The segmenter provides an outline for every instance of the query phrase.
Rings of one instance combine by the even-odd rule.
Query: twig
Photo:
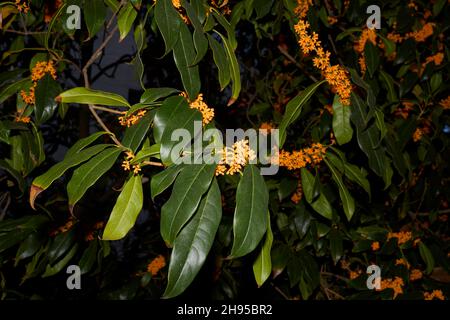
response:
[[[322,271],[321,273],[322,275],[334,277],[343,281],[348,282],[349,280],[349,279],[339,275],[328,272]]]
[[[161,163],[150,161],[143,161],[142,163],[143,165],[147,165],[154,166],[162,167],[165,166]]]
[[[126,112],[124,112],[117,110],[112,109],[105,107],[93,105],[93,109],[99,110],[107,112],[117,114],[122,115]]]
[[[8,33],[12,33],[22,35],[27,35],[40,34],[44,34],[47,32],[43,31],[20,31],[11,29],[7,29],[5,30],[1,30]]]
[[[284,298],[287,300],[291,300],[282,290],[272,283],[271,284],[276,291]]]
[[[279,45],[278,48],[281,53],[289,60],[292,62],[309,77],[312,81],[317,82],[318,80],[312,75],[311,75],[304,70],[303,66],[296,61],[294,57],[293,57],[283,48]]]

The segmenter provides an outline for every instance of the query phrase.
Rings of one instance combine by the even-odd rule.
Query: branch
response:
[[[317,82],[319,81],[312,75],[311,75],[304,70],[303,66],[296,61],[294,57],[293,57],[283,48],[282,48],[279,44],[278,49],[286,58],[292,62],[309,77],[312,81]]]

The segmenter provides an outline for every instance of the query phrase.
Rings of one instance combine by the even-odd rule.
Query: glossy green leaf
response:
[[[18,81],[0,88],[0,104],[13,95],[30,86],[30,79],[23,79]]]
[[[87,26],[90,38],[94,37],[97,33],[102,27],[105,22],[107,12],[103,2],[104,1],[92,0],[85,2],[83,7],[84,15],[84,20]]]
[[[190,145],[190,140],[188,141],[183,140],[179,142],[180,137],[172,137],[172,134],[177,130],[183,129],[187,130],[192,138],[198,133],[195,132],[195,123],[200,124],[202,120],[202,116],[200,112],[189,107],[186,101],[183,97],[174,97],[172,101],[176,104],[172,105],[167,104],[167,108],[171,108],[169,116],[167,110],[159,109],[155,117],[155,130],[161,130],[161,124],[166,125],[162,134],[160,144],[161,145],[160,152],[162,162],[166,165],[171,165],[173,162],[178,160],[179,154],[182,150]],[[159,113],[158,121],[158,125],[156,121],[156,117]],[[160,128],[156,129],[157,124]]]
[[[68,103],[90,104],[94,105],[117,106],[130,107],[130,105],[126,99],[119,95],[113,93],[90,89],[85,88],[81,87],[70,89],[62,93],[58,97],[62,103]]]
[[[88,247],[84,252],[79,262],[79,266],[80,268],[81,274],[85,274],[89,272],[92,268],[94,266],[95,262],[97,259],[97,255],[98,241],[94,240],[90,242]]]
[[[202,267],[212,246],[217,231],[221,220],[222,212],[221,194],[216,180],[214,179],[208,192],[202,200],[195,215],[187,225],[182,230],[175,240],[170,262],[168,278],[168,284],[164,294],[164,298],[172,298],[182,293],[191,283]]]
[[[178,13],[174,8],[172,4],[171,0],[162,0],[156,2],[155,9],[155,20],[158,27],[161,33],[165,43],[165,55],[171,51],[175,46],[179,38],[180,32],[180,28],[182,24],[181,20]]]
[[[343,254],[343,239],[342,235],[340,231],[333,228],[330,232],[328,237],[330,242],[330,253],[335,265],[336,265],[338,261],[339,261]]]
[[[161,98],[165,98],[171,95],[179,92],[179,90],[172,88],[165,87],[162,87],[158,88],[150,88],[145,90],[140,99],[140,103],[145,104],[154,102]]]
[[[85,138],[83,138],[77,141],[66,153],[64,159],[67,159],[78,153],[85,148],[90,145],[94,142],[100,137],[106,134],[108,134],[108,132],[104,131],[100,131],[95,133],[94,133]]]
[[[42,278],[46,278],[47,277],[52,276],[60,272],[69,262],[75,255],[77,251],[78,247],[78,244],[75,244],[67,254],[67,255],[54,265],[52,266],[49,264],[46,269],[44,275],[43,273]]]
[[[321,84],[322,84],[326,81],[321,81],[315,83],[307,88],[301,92],[295,97],[287,104],[285,113],[279,127],[280,133],[280,148],[282,147],[286,139],[286,131],[289,125],[296,121],[298,117],[299,117],[304,106],[309,100]]]
[[[160,229],[162,237],[168,245],[172,244],[180,231],[194,214],[200,202],[201,198],[207,191],[212,181],[216,166],[204,164],[192,164],[179,174],[175,181],[171,196],[161,209],[161,225]]]
[[[67,185],[67,189],[69,200],[69,205],[71,209],[74,207],[77,202],[81,199],[88,189],[96,183],[113,165],[122,151],[117,148],[108,148],[92,158],[75,170],[71,179]]]
[[[120,11],[117,18],[117,22],[119,30],[120,36],[120,41],[121,41],[127,36],[130,31],[137,16],[137,12],[134,8],[132,3],[128,2]]]
[[[142,209],[143,203],[142,176],[138,175],[133,175],[125,184],[115,204],[104,231],[103,236],[103,240],[118,240],[124,237],[134,225],[137,218]]]
[[[350,221],[354,213],[355,209],[355,203],[354,199],[351,195],[346,186],[344,185],[341,174],[335,168],[325,157],[324,160],[330,170],[331,171],[333,180],[334,180],[338,187],[340,198],[342,202],[343,208],[346,215],[348,221]]]
[[[59,259],[71,248],[75,241],[75,235],[73,230],[69,230],[71,231],[64,232],[57,235],[54,239],[51,245],[48,250],[48,255],[49,263],[52,264],[56,262]]]
[[[84,162],[88,160],[92,157],[111,145],[102,144],[100,145],[96,145],[83,150],[77,153],[72,156],[66,158],[52,167],[45,173],[39,176],[33,180],[32,186],[30,192],[30,203],[33,209],[34,207],[34,202],[36,198],[40,193],[48,188],[53,182],[64,174],[67,170]]]
[[[364,169],[357,166],[349,163],[344,163],[345,169],[345,176],[350,180],[359,184],[369,195],[369,198],[371,195],[371,191],[369,182],[367,178],[367,173]]]
[[[332,219],[332,209],[331,205],[324,194],[321,191],[317,198],[315,194],[316,184],[314,176],[305,168],[301,168],[301,175],[302,187],[305,197],[305,198],[314,210],[323,216],[328,219]]]
[[[60,85],[49,75],[45,75],[38,83],[35,92],[35,105],[34,110],[36,122],[37,125],[41,124],[45,122],[51,118],[57,108],[58,104],[55,100],[56,96],[60,93],[61,89]]]
[[[221,92],[228,85],[231,80],[230,67],[229,69],[227,57],[225,50],[221,44],[211,36],[207,35],[209,43],[213,53],[213,58],[214,62],[218,69],[218,75]]]
[[[202,24],[200,22],[194,9],[191,4],[187,1],[183,1],[182,4],[185,9],[190,22],[191,22],[194,27],[193,40],[196,51],[196,56],[192,64],[194,65],[199,63],[205,55],[208,49],[208,41],[204,33]]]
[[[234,239],[230,257],[237,258],[245,255],[254,250],[261,240],[267,230],[268,194],[268,190],[264,179],[261,175],[259,169],[254,165],[247,165],[244,170],[243,174],[237,188],[236,195],[236,206],[234,215],[233,226]]]
[[[271,252],[273,241],[273,234],[271,228],[270,219],[270,215],[268,212],[267,217],[268,215],[267,221],[268,221],[266,234],[265,239],[258,256],[253,264],[253,273],[256,281],[259,287],[261,287],[267,279],[268,279],[272,272],[272,265]]]
[[[339,145],[347,144],[352,138],[353,134],[353,130],[350,123],[351,107],[342,105],[339,96],[336,95],[334,98],[333,106],[333,119],[332,123],[333,129],[334,134]]]
[[[195,100],[200,92],[201,84],[199,71],[199,67],[196,65],[192,65],[196,57],[196,53],[194,47],[192,35],[188,27],[183,23],[180,28],[180,38],[177,44],[173,49],[173,54],[176,65],[180,73],[183,86],[188,95],[191,100]]]
[[[431,252],[427,246],[422,242],[420,242],[419,245],[419,253],[426,265],[426,273],[429,274],[432,272],[435,264],[434,258]]]
[[[364,54],[368,72],[369,72],[371,78],[374,74],[376,70],[377,70],[380,63],[380,55],[379,51],[376,46],[369,41],[367,41],[365,47]]]
[[[161,172],[151,177],[151,198],[154,200],[155,197],[159,195],[172,185],[178,175],[184,167],[183,165],[174,165],[167,168]]]
[[[225,49],[225,51],[229,65],[232,84],[232,94],[230,99],[228,102],[228,106],[232,105],[238,98],[241,90],[241,83],[240,68],[231,40],[226,38],[220,33],[216,31],[216,33],[220,36]]]
[[[146,136],[151,124],[153,116],[153,112],[150,112],[140,119],[138,123],[126,129],[124,137],[122,140],[122,145],[130,149],[135,153],[139,147]]]

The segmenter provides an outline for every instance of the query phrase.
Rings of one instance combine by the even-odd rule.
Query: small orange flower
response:
[[[278,156],[278,160],[277,164],[281,167],[285,167],[289,170],[295,170],[303,168],[309,165],[313,166],[317,165],[321,163],[326,152],[326,147],[319,143],[315,143],[310,146],[312,147],[302,149],[297,151],[290,152],[282,150],[281,151]]]
[[[388,289],[392,289],[394,292],[393,300],[394,299],[400,294],[403,294],[403,288],[404,284],[403,279],[399,277],[395,277],[395,279],[383,279],[381,282],[381,288],[378,290],[382,291]]]
[[[401,258],[400,259],[396,259],[395,265],[397,266],[400,265],[404,265],[408,270],[410,267],[410,265],[405,259]]]
[[[29,6],[29,5],[26,0],[16,0],[15,3],[16,7],[19,12],[28,13],[30,9]]]
[[[156,276],[160,270],[166,266],[166,261],[164,257],[165,256],[159,255],[148,264],[147,268],[147,272],[151,273],[152,276]]]
[[[139,110],[139,111],[135,113],[128,116],[125,116],[125,115],[118,118],[121,125],[124,126],[130,127],[137,123],[142,117],[146,115],[147,111],[145,110]]]
[[[441,290],[434,290],[430,293],[426,292],[424,292],[424,300],[431,300],[436,299],[441,300],[445,300],[445,298]]]
[[[446,98],[441,100],[439,103],[443,108],[443,109],[448,110],[450,109],[450,96],[449,96]]]
[[[371,247],[372,251],[376,251],[380,249],[380,245],[378,241],[374,241],[376,242],[372,242]]]
[[[418,269],[412,269],[410,275],[409,279],[411,280],[409,281],[413,281],[421,279],[423,276],[422,272]]]
[[[214,114],[214,109],[209,107],[203,100],[203,94],[199,94],[197,98],[193,101],[189,101],[186,92],[181,92],[183,93],[179,94],[188,100],[190,108],[195,109],[202,113],[202,121],[203,125],[206,125],[211,122],[214,118],[215,112]]]
[[[412,233],[409,231],[399,231],[401,232],[393,233],[388,233],[387,238],[387,240],[390,240],[392,238],[396,238],[398,242],[398,245],[401,245],[407,242],[412,239]]]
[[[241,140],[234,143],[232,147],[224,147],[221,153],[222,157],[216,169],[215,174],[216,176],[223,175],[233,175],[237,173],[241,173],[243,169],[250,161],[255,159],[256,155],[254,151],[250,148],[248,140]]]

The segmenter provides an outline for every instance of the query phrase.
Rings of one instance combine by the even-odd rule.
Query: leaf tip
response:
[[[232,97],[231,97],[227,104],[228,107],[234,104],[237,100],[236,98]]]
[[[38,195],[43,191],[44,191],[43,189],[33,184],[30,189],[30,197],[29,199],[30,205],[34,211],[35,209],[36,211],[35,205],[35,201]]]

